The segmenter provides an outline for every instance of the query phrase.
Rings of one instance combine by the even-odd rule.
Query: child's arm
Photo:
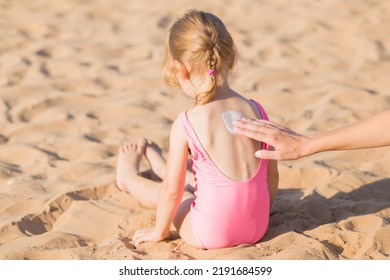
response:
[[[271,207],[277,192],[278,187],[279,183],[279,174],[278,170],[277,161],[275,160],[268,160],[267,171],[267,177],[268,187],[270,198],[270,207]],[[270,150],[274,150],[272,147],[268,149]]]
[[[161,241],[170,236],[170,227],[179,205],[180,204],[184,189],[187,162],[188,150],[187,141],[182,131],[178,118],[172,125],[170,137],[170,148],[167,163],[166,173],[159,193],[156,216],[156,224],[154,229],[146,229],[137,231],[134,235],[133,240],[136,246],[145,241]]]

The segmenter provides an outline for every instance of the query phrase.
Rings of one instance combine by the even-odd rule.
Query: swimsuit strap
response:
[[[188,112],[184,111],[179,114],[179,116],[180,122],[184,131],[190,149],[194,154],[191,156],[195,159],[198,159],[199,157],[204,158],[206,154],[194,130],[187,117],[187,113]]]
[[[254,103],[257,107],[259,111],[262,118],[263,119],[268,121],[269,119],[269,118],[264,109],[257,101],[250,99],[250,101]],[[263,142],[262,145],[262,149],[267,150],[269,145]]]
[[[180,122],[185,133],[187,140],[191,140],[189,142],[195,143],[194,142],[196,139],[197,138],[193,131],[189,122],[186,115],[186,111],[184,111],[179,114]]]
[[[262,119],[267,120],[269,120],[268,116],[265,111],[264,109],[257,101],[250,99],[250,101],[252,101],[257,107],[259,111],[262,118]]]

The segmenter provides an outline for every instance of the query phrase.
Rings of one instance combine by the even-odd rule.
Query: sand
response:
[[[18,0],[12,1],[0,0],[0,259],[122,259],[221,259],[390,259],[390,148],[323,153],[295,161],[280,162],[280,188],[271,214],[269,229],[263,240],[256,245],[205,251],[188,246],[173,232],[172,239],[157,243],[147,243],[135,248],[131,240],[134,230],[153,225],[156,212],[142,207],[131,195],[120,192],[114,185],[117,151],[122,143],[146,137],[160,145],[166,157],[170,126],[180,112],[191,107],[194,102],[182,94],[164,86],[161,77],[162,50],[166,32],[176,17],[189,8],[209,10],[221,17],[234,37],[239,51],[238,67],[231,77],[231,86],[246,97],[255,99],[264,105],[271,119],[307,135],[339,127],[367,117],[390,107],[390,1],[309,0],[217,1],[199,1],[57,0]],[[142,161],[143,172],[148,170],[147,164]]]

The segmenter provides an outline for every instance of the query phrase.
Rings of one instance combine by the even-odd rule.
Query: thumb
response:
[[[139,238],[134,241],[134,246],[137,248],[140,244],[144,242],[141,238]]]
[[[278,159],[278,155],[276,151],[264,150],[258,150],[257,152],[256,150],[255,156],[258,158],[265,159],[276,160]]]

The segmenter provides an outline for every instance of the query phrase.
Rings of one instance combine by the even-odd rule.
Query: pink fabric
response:
[[[220,170],[216,167],[201,144],[187,117],[186,112],[182,112],[179,116],[192,154],[192,167],[194,174],[196,184],[195,189],[195,199],[191,207],[190,213],[193,227],[196,234],[204,249],[211,249],[229,247],[235,246],[241,244],[253,244],[259,241],[264,235],[268,226],[270,204],[267,179],[267,160],[260,160],[256,173],[249,179],[245,181],[235,181],[228,178],[222,174]],[[269,120],[261,105],[254,101],[257,106],[263,119]],[[267,148],[264,144],[262,148]]]

